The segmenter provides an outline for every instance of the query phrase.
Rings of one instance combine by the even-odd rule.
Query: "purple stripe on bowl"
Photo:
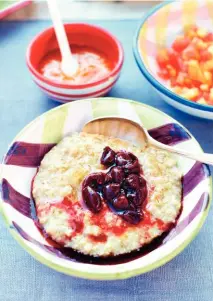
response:
[[[21,142],[15,142],[10,148],[5,158],[4,163],[8,165],[14,165],[28,167],[38,167],[45,154],[56,144],[40,144]]]
[[[39,242],[26,233],[17,223],[13,221],[12,224],[13,226],[20,235],[21,237],[30,242],[40,247],[46,251],[52,254],[56,255],[61,258],[68,259],[70,259],[66,257],[68,256],[63,255],[58,248],[51,246],[46,245]]]
[[[190,193],[201,181],[210,176],[210,171],[208,166],[199,162],[196,162],[192,168],[188,171],[186,175],[183,176],[183,195],[184,197]]]
[[[179,223],[176,226],[169,234],[164,240],[163,243],[165,243],[173,239],[174,238],[184,230],[196,217],[200,212],[205,211],[208,206],[209,202],[209,194],[207,193],[203,193],[195,206],[189,214]]]
[[[169,145],[174,145],[181,142],[191,139],[191,137],[180,125],[173,123],[169,124],[168,124],[149,130],[149,134],[156,140],[164,144]]]
[[[1,184],[2,188],[2,197],[3,201],[9,204],[15,209],[22,214],[29,218],[31,218],[31,206],[32,206],[30,198],[27,197],[21,194],[14,189],[6,179],[3,179]]]

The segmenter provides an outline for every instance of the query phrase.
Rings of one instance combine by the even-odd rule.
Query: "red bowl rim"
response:
[[[50,80],[46,78],[37,71],[32,64],[30,60],[30,55],[33,45],[38,38],[43,35],[49,31],[54,30],[52,26],[48,28],[36,35],[29,45],[27,49],[26,56],[26,62],[28,67],[32,74],[36,77],[41,81],[49,85],[60,88],[75,89],[81,89],[93,87],[97,85],[101,84],[105,82],[111,77],[115,76],[120,70],[123,64],[124,58],[124,51],[122,45],[118,39],[112,34],[108,31],[98,26],[85,23],[64,23],[65,27],[69,25],[78,26],[84,26],[92,28],[97,29],[107,35],[112,39],[114,40],[118,49],[118,53],[119,57],[117,62],[115,66],[111,72],[106,76],[100,80],[87,84],[82,84],[78,85],[68,84],[58,83]]]

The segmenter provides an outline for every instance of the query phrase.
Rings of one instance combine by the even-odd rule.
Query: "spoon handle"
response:
[[[152,145],[161,149],[178,154],[193,160],[207,164],[213,165],[213,154],[205,153],[191,153],[187,151],[169,146],[161,143],[151,138],[149,141]]]
[[[57,5],[56,0],[47,0],[48,5],[50,14],[51,16],[54,27],[58,42],[61,53],[63,58],[68,57],[66,56],[71,56],[71,51],[68,40],[63,24],[61,20],[60,14]]]

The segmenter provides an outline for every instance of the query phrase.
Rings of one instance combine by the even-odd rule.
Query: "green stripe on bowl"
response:
[[[42,138],[42,143],[58,143],[63,137],[63,131],[66,119],[68,115],[68,111],[69,107],[67,105],[59,107],[57,111],[57,114],[55,114],[55,110],[51,111],[44,115],[44,124]]]
[[[114,115],[119,116],[118,109],[118,103],[119,99],[109,98],[108,97],[106,102],[106,100],[101,101],[97,101],[95,98],[92,102],[92,106],[93,118],[96,118],[106,116]]]

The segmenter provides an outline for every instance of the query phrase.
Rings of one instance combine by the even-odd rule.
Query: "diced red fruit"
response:
[[[109,184],[105,186],[104,185],[103,191],[103,195],[105,200],[109,201],[114,199],[120,192],[120,185],[115,183],[110,183],[112,184]]]
[[[167,69],[164,69],[160,71],[159,70],[158,75],[159,77],[165,80],[168,80],[170,77],[170,75]]]
[[[180,68],[179,60],[178,55],[173,49],[168,49],[167,52],[168,50],[169,61],[172,66],[177,70],[181,69]]]
[[[124,210],[128,209],[129,205],[129,204],[128,200],[125,195],[120,195],[112,201],[113,207],[117,210]]]
[[[172,47],[175,51],[180,52],[182,52],[190,43],[190,39],[187,37],[182,36],[178,38],[173,42]]]
[[[213,33],[209,33],[202,39],[206,42],[213,42]]]
[[[105,180],[105,174],[100,172],[96,173],[91,173],[91,174],[87,176],[83,182],[82,187],[85,188],[87,186],[91,186],[89,187],[95,188],[99,185],[100,185],[104,184]]]
[[[182,58],[186,61],[187,61],[191,59],[199,60],[200,58],[199,51],[195,49],[192,45],[189,45],[182,53]]]
[[[142,214],[136,211],[132,211],[128,210],[126,211],[122,214],[122,218],[127,222],[135,225],[139,224],[142,218]]]
[[[157,62],[160,68],[165,68],[166,66],[169,62],[169,58],[168,54],[167,49],[161,49],[157,55]]]
[[[206,61],[211,60],[213,57],[211,53],[206,50],[204,50],[200,52],[200,60],[205,62]]]
[[[115,162],[115,153],[111,148],[107,146],[107,147],[104,148],[101,158],[101,164],[105,165],[106,166],[110,166],[114,164]]]
[[[202,97],[207,101],[209,101],[209,92],[203,92]]]
[[[93,212],[93,213],[97,213],[101,210],[102,206],[101,198],[99,194],[94,190],[90,187],[88,186],[84,188],[82,192],[83,199],[85,203],[89,210]]]

